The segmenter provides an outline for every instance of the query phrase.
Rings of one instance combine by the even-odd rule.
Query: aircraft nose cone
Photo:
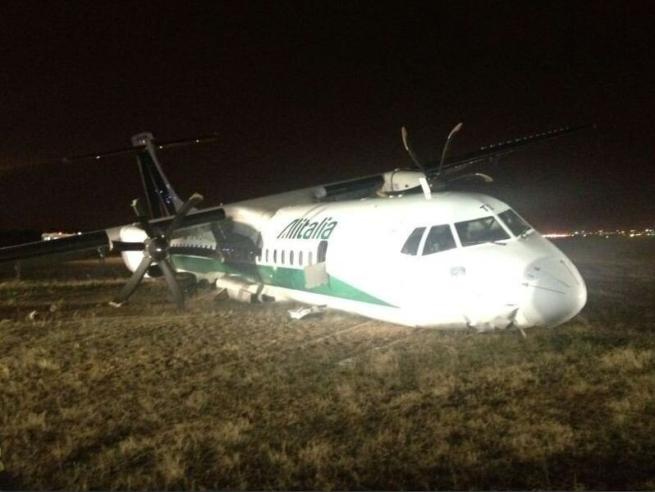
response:
[[[537,260],[528,265],[524,273],[523,285],[525,297],[517,313],[515,324],[521,327],[538,326],[556,326],[569,320],[579,313],[586,303],[587,299],[587,291],[585,283],[577,269],[567,258],[559,257],[550,257]]]

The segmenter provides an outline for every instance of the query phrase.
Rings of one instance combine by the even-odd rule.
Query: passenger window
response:
[[[284,264],[285,262],[285,250],[281,250],[281,264]]]
[[[292,250],[289,255],[289,264],[292,265],[294,264],[294,251]]]
[[[313,253],[314,252],[310,251],[308,253],[308,265],[312,265],[313,263]]]
[[[277,263],[277,251],[275,248],[273,251],[273,263]]]
[[[432,226],[426,239],[422,255],[428,255],[444,251],[455,248],[456,245],[449,225]]]
[[[421,227],[414,229],[406,241],[401,251],[402,254],[412,255],[416,255],[422,236],[425,231],[425,227]]]
[[[298,262],[299,266],[303,266],[303,251],[299,251],[298,258]]]
[[[461,242],[463,246],[469,246],[489,242],[510,239],[510,237],[500,224],[493,216],[456,223],[455,226]]]
[[[326,240],[322,240],[319,244],[318,248],[317,257],[317,263],[321,263],[326,261],[326,255],[327,251],[328,243]]]
[[[265,251],[265,262],[268,263],[269,261],[269,251],[267,248]]]

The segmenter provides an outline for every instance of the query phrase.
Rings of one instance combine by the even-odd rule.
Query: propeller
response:
[[[405,126],[401,126],[401,135],[403,144],[405,149],[416,166],[425,174],[425,167],[413,150],[409,141],[408,131]]]
[[[189,211],[203,199],[202,195],[195,193],[182,205],[164,231],[155,230],[150,223],[140,200],[136,198],[131,205],[137,217],[138,222],[142,230],[146,233],[147,237],[143,243],[115,241],[113,243],[114,248],[120,251],[143,251],[143,258],[131,277],[114,300],[109,303],[115,307],[119,307],[125,303],[138,287],[149,268],[154,264],[161,270],[178,309],[184,308],[184,294],[176,278],[176,271],[170,260],[169,253],[170,243],[173,233],[183,225],[185,218]]]
[[[437,174],[437,178],[441,177],[443,167],[446,157],[449,145],[454,135],[460,131],[464,123],[460,122],[460,123],[456,124],[451,131],[448,136],[444,145],[441,156],[440,161],[439,169]]]
[[[468,174],[456,176],[448,180],[449,184],[456,181],[475,180],[480,180],[485,183],[491,183],[494,181],[492,177],[484,173],[471,173]]]
[[[439,166],[436,171],[427,169],[414,151],[410,143],[408,132],[405,126],[401,127],[401,135],[403,144],[405,149],[416,166],[425,176],[425,184],[420,185],[429,187],[423,190],[427,198],[430,190],[436,189],[441,190],[445,188],[446,184],[456,181],[471,180],[481,180],[486,183],[494,182],[491,177],[482,173],[475,173],[462,175],[458,175],[448,179],[442,175],[444,166],[452,138],[463,128],[463,123],[460,122],[453,127],[448,136],[444,144],[441,155]]]

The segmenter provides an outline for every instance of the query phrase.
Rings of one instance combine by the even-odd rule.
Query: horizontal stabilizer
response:
[[[62,158],[60,162],[70,162],[79,160],[94,159],[98,159],[123,155],[135,154],[146,149],[145,143],[143,144],[97,153],[91,153],[72,156]],[[218,134],[211,134],[188,139],[184,139],[164,142],[152,141],[153,145],[156,150],[163,150],[178,147],[213,142],[218,140]]]

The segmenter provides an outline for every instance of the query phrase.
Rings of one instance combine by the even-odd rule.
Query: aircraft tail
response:
[[[65,163],[91,159],[96,160],[123,155],[132,154],[136,155],[145,195],[147,208],[146,212],[150,218],[159,218],[173,216],[182,206],[184,202],[178,196],[165,175],[157,158],[155,150],[163,150],[171,148],[213,142],[218,139],[218,134],[212,134],[200,136],[191,139],[186,139],[162,142],[155,142],[153,135],[149,131],[133,135],[131,147],[71,156],[61,158],[60,162]]]
[[[172,216],[179,210],[183,203],[177,194],[164,173],[157,158],[155,150],[154,138],[152,134],[148,132],[144,132],[133,136],[132,141],[133,146],[142,148],[135,153],[145,195],[147,210],[150,218],[156,218]]]

